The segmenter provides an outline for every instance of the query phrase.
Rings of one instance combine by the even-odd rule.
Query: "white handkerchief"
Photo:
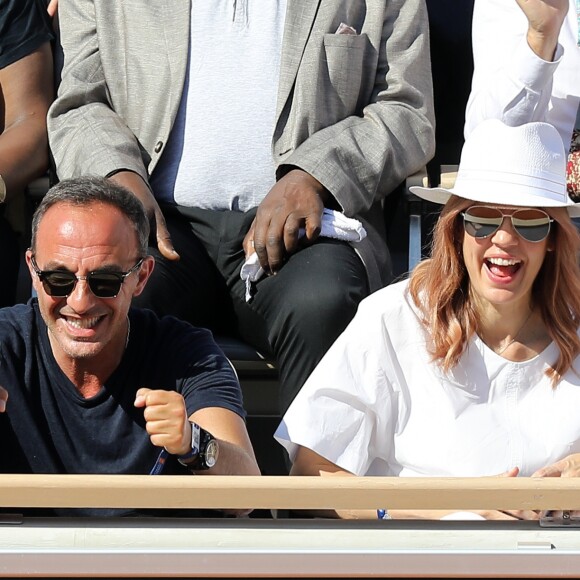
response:
[[[345,216],[336,210],[324,209],[321,222],[321,236],[352,242],[358,242],[366,237],[366,231],[360,221]],[[240,274],[241,278],[246,281],[246,289],[245,298],[248,303],[251,299],[251,295],[252,283],[256,282],[264,275],[264,271],[259,263],[257,254],[254,251],[242,266]],[[299,232],[299,237],[305,236],[305,231],[301,228]]]
[[[343,22],[341,22],[335,33],[336,34],[338,34],[357,35],[357,31],[351,26],[350,26]]]

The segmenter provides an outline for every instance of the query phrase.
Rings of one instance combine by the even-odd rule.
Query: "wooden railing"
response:
[[[255,577],[382,577],[575,578],[580,576],[580,530],[570,521],[549,528],[536,521],[447,521],[298,519],[294,518],[79,518],[22,518],[0,514],[0,577]],[[28,507],[229,508],[295,509],[330,508],[375,509],[379,507],[465,510],[474,509],[580,509],[580,478],[435,478],[234,476],[16,475],[0,475],[0,508]]]
[[[0,475],[0,507],[68,507],[186,508],[337,509],[375,509],[382,506],[391,509],[539,509],[543,510],[580,509],[580,478],[430,478],[362,477],[222,476],[191,476],[89,475],[10,475]]]

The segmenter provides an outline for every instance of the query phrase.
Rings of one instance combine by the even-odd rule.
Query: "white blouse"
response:
[[[274,436],[286,448],[293,460],[297,444],[309,448],[344,469],[358,475],[397,476],[443,476],[458,477],[498,475],[517,465],[521,475],[530,475],[539,468],[580,450],[580,363],[579,359],[554,390],[544,372],[548,364],[556,361],[559,351],[553,343],[532,360],[515,363],[502,358],[475,336],[457,367],[447,376],[432,362],[426,350],[426,336],[407,290],[407,280],[377,291],[362,302],[355,317],[315,369],[284,416]]]

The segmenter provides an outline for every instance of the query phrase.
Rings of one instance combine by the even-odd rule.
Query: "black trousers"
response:
[[[317,363],[355,314],[358,304],[369,292],[365,267],[355,251],[346,243],[326,238],[322,238],[291,256],[281,270],[274,276],[265,276],[255,284],[252,301],[245,301],[245,284],[239,276],[244,259],[242,241],[253,220],[256,210],[248,212],[216,211],[188,208],[162,207],[174,246],[182,258],[177,263],[164,259],[155,247],[149,248],[156,261],[154,272],[143,293],[133,301],[135,305],[152,309],[160,315],[170,314],[210,329],[217,335],[236,336],[277,361],[281,387],[279,395],[280,409],[284,412]]]

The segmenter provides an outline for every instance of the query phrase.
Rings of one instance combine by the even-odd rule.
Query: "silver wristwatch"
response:
[[[207,431],[203,429],[194,422],[190,421],[192,434],[191,443],[191,451],[178,457],[178,461],[192,471],[202,470],[206,470],[214,467],[217,461],[219,453],[219,445],[217,440]]]

